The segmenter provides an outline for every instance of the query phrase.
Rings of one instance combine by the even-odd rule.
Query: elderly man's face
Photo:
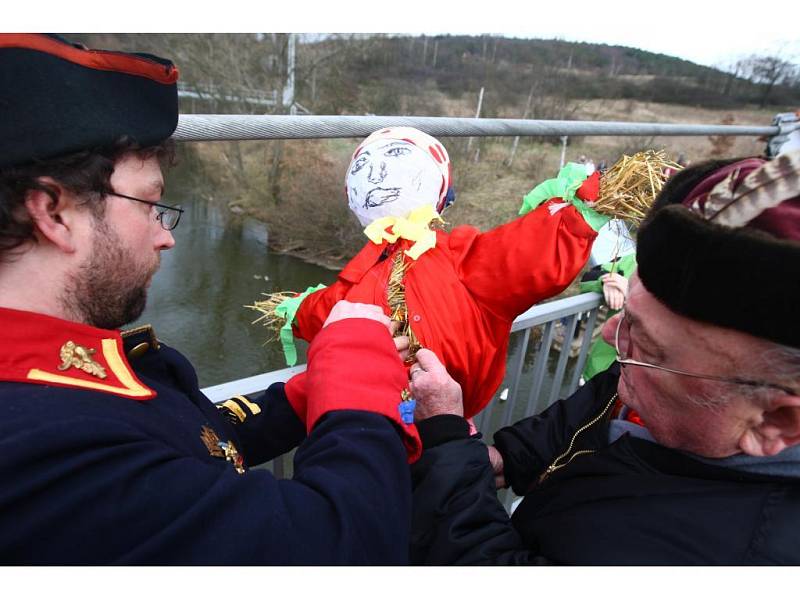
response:
[[[759,420],[761,411],[741,395],[741,386],[679,375],[656,369],[630,365],[622,365],[618,389],[619,398],[623,403],[637,411],[656,440],[663,445],[709,457],[722,457],[739,453],[739,440],[747,429]],[[749,335],[702,323],[677,315],[650,294],[635,274],[630,281],[630,289],[625,311],[630,327],[621,327],[619,343],[628,345],[630,357],[636,360],[690,372],[727,377],[743,377],[756,375],[744,372],[750,359],[761,351],[759,340]],[[604,326],[603,337],[609,343],[614,345],[614,334],[621,315],[617,315]]]

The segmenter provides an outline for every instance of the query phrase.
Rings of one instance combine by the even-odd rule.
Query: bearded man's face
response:
[[[159,268],[160,258],[158,253],[147,253],[137,256],[109,226],[104,219],[98,217],[95,221],[94,237],[91,255],[72,276],[66,288],[64,301],[69,302],[71,310],[82,315],[82,321],[95,327],[106,329],[116,329],[137,319],[143,312],[146,304],[147,292],[152,277]]]

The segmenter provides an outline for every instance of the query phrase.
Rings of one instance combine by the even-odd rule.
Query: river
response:
[[[174,233],[176,246],[162,253],[162,265],[152,282],[145,311],[135,325],[152,324],[159,339],[183,352],[196,366],[201,387],[212,385],[286,367],[279,341],[265,343],[270,335],[262,326],[250,324],[259,314],[243,306],[260,298],[262,292],[287,290],[300,291],[319,283],[329,284],[335,280],[336,272],[293,257],[272,252],[267,248],[268,231],[266,225],[256,220],[231,215],[227,208],[198,198],[184,207],[186,211]],[[305,362],[305,343],[299,342],[298,363]]]

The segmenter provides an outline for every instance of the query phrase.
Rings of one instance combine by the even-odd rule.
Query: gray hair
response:
[[[748,372],[754,372],[759,374],[751,378],[782,385],[800,390],[800,348],[783,345],[772,342],[765,342],[764,350],[753,357],[749,365]],[[709,392],[699,392],[686,397],[690,402],[713,411],[717,411],[736,400],[745,400],[756,403],[766,403],[776,391],[772,388],[765,386],[752,386],[733,383],[723,383],[718,390],[713,393]]]

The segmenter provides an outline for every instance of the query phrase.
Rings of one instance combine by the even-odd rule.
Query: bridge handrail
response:
[[[402,116],[383,116],[261,115],[223,115],[181,114],[173,139],[180,142],[197,141],[348,138],[364,137],[381,128],[391,126],[406,126],[415,127],[435,136],[454,137],[479,136],[703,136],[711,135],[734,136],[774,136],[785,130],[778,126],[643,123],[549,120]]]

